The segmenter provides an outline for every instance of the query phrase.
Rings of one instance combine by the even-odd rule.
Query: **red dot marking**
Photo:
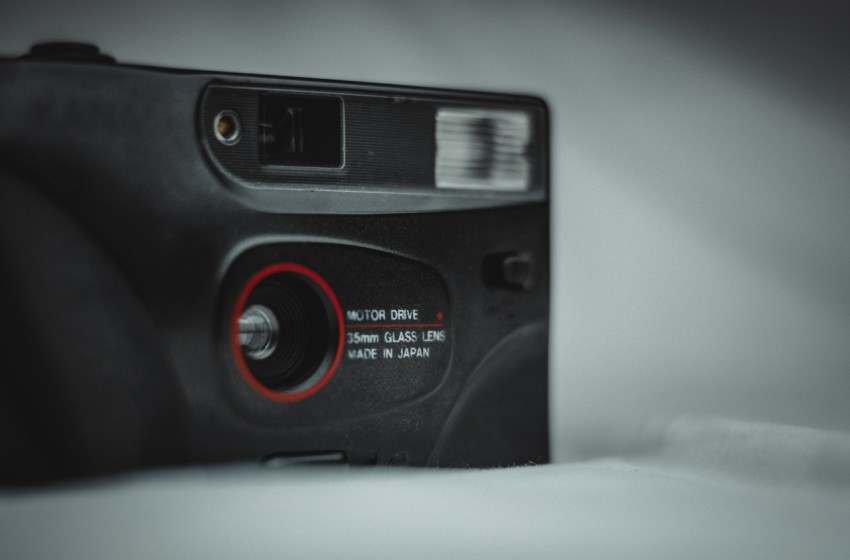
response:
[[[444,316],[443,312],[438,312],[437,314],[437,318],[438,320],[442,320]]]

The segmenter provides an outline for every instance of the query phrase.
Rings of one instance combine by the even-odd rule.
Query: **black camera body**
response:
[[[87,46],[53,45],[34,48],[30,56],[0,61],[0,254],[5,302],[0,424],[4,451],[3,482],[39,481],[163,466],[243,461],[301,462],[305,461],[483,467],[548,461],[549,182],[548,114],[544,102],[534,97],[125,66]]]

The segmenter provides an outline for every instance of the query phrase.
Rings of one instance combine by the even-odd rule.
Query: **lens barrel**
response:
[[[338,363],[341,346],[341,311],[333,293],[324,281],[313,271],[295,264],[280,264],[266,269],[254,277],[244,288],[234,314],[232,329],[234,350],[237,354],[237,364],[250,382],[268,396],[282,400],[296,400],[311,394],[327,381]]]

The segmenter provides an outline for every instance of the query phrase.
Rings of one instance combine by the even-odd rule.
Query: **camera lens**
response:
[[[215,118],[213,124],[214,135],[222,144],[229,145],[233,145],[237,143],[241,136],[241,126],[238,115],[234,112],[230,110],[225,110],[218,113]]]
[[[279,331],[279,324],[273,312],[263,305],[252,305],[239,317],[239,341],[242,348],[248,357],[255,360],[264,359],[272,355],[277,348],[277,342]]]
[[[233,348],[237,355],[237,364],[250,383],[264,394],[278,400],[298,400],[314,393],[329,380],[339,360],[342,345],[341,312],[338,302],[327,284],[315,272],[296,264],[280,264],[265,269],[253,277],[243,290],[236,307],[231,331]]]

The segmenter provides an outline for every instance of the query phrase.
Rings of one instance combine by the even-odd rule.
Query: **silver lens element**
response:
[[[436,151],[435,178],[437,188],[449,188],[506,191],[526,191],[530,189],[532,168],[528,154],[528,147],[532,137],[532,125],[530,116],[527,112],[454,108],[439,108],[436,117]]]
[[[273,354],[277,346],[279,330],[279,324],[271,310],[261,305],[252,305],[242,313],[238,321],[239,329],[239,342],[246,355],[254,360],[261,360]]]

